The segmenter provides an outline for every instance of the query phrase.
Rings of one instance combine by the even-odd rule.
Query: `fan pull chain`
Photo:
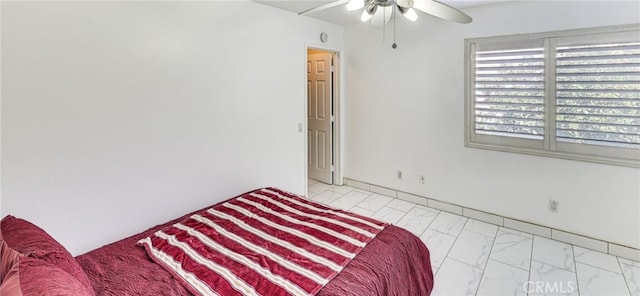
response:
[[[386,25],[385,19],[386,21],[386,9],[383,8],[382,11],[383,9],[383,20],[382,18],[383,22],[383,31],[382,38],[383,36],[382,41],[384,46],[385,41]]]
[[[393,16],[392,14],[393,20],[393,41],[392,48],[395,49],[397,48],[396,39],[396,23],[397,11],[399,8],[398,9],[394,3]]]

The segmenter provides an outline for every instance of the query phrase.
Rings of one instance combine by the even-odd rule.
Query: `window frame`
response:
[[[555,52],[558,39],[579,37],[587,35],[597,35],[628,32],[640,34],[640,24],[625,25],[557,31],[531,34],[523,34],[465,39],[464,73],[465,77],[465,115],[465,147],[485,149],[557,158],[583,161],[630,167],[640,167],[640,149],[627,148],[560,142],[556,140],[556,93]],[[475,133],[475,67],[476,63],[475,59],[476,45],[481,44],[512,43],[530,43],[537,39],[542,39],[544,46],[544,139],[540,140],[482,134]]]

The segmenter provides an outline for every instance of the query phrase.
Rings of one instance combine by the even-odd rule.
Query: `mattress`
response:
[[[404,229],[391,225],[383,230],[336,276],[319,291],[317,295],[352,295],[356,296],[375,295],[429,295],[433,287],[433,277],[428,250],[420,239]],[[193,212],[176,219],[76,257],[95,289],[97,295],[193,295],[172,274],[156,263],[152,261],[143,248],[135,244],[140,240],[193,214]]]

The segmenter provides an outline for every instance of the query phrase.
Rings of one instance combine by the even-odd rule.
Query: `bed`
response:
[[[46,274],[57,274],[51,270],[59,267],[63,272],[63,279],[56,279],[49,283],[37,283],[48,280],[34,277],[38,272],[22,271],[22,275],[33,274],[33,278],[22,278],[18,280],[23,293],[17,295],[194,295],[194,289],[179,276],[151,255],[145,241],[154,235],[184,222],[209,210],[234,202],[239,198],[256,198],[255,190],[241,195],[209,207],[193,212],[74,258],[60,245],[44,231],[24,220],[9,216],[3,219],[0,235],[3,248],[3,259],[5,261],[6,254],[13,252],[13,261],[0,266],[0,277],[4,277],[0,286],[0,295],[10,295],[5,288],[5,278],[10,277],[12,270],[21,265]],[[391,225],[385,225],[375,234],[337,274],[328,276],[328,281],[309,295],[416,295],[429,295],[433,287],[433,279],[428,250],[420,239],[404,229]],[[310,206],[344,216],[349,214],[357,218],[367,218],[314,203],[293,195],[287,195],[288,200],[301,205],[308,202]],[[33,262],[36,258],[47,263],[45,271],[32,267],[39,262]],[[265,188],[269,192],[289,194],[276,188]],[[39,289],[46,289],[47,293],[43,294]],[[58,288],[61,292],[53,293]],[[71,289],[69,293],[64,290]]]

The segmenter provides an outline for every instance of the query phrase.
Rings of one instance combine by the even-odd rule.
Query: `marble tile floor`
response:
[[[430,251],[435,281],[435,285],[432,295],[626,295],[640,296],[640,262],[625,259],[519,231],[494,225],[394,198],[345,186],[335,186],[309,180],[308,185],[309,198],[315,201],[386,221],[408,230],[423,240]]]

